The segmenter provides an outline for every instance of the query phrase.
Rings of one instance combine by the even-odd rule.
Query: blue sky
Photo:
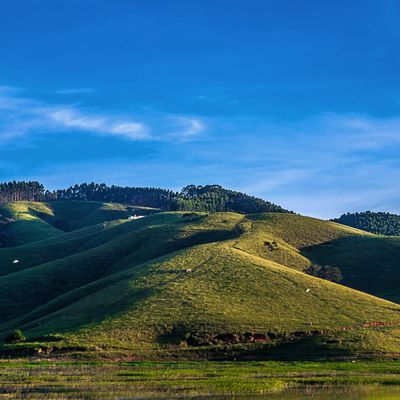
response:
[[[105,182],[110,184],[154,186],[177,189],[187,184],[216,183],[264,198],[301,213],[326,218],[355,210],[385,210],[400,213],[400,73],[400,1],[386,0],[317,1],[221,0],[215,1],[137,0],[0,0],[0,180],[38,179],[51,189],[85,181]]]

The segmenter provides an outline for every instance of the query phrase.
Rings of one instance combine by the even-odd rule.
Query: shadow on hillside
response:
[[[345,359],[351,357],[351,353],[345,348],[339,348],[328,343],[321,337],[306,337],[297,340],[279,344],[275,346],[256,346],[252,349],[250,348],[239,350],[235,350],[225,356],[220,357],[217,355],[214,359],[245,361],[264,361],[268,360],[285,361],[315,361],[329,359]]]
[[[204,244],[221,241],[230,240],[235,238],[239,235],[234,231],[229,229],[225,230],[221,229],[221,230],[206,231],[202,231],[194,233],[186,238],[181,238],[177,243],[175,250],[178,250],[200,244]]]
[[[70,312],[63,318],[57,318],[57,331],[68,330],[94,321],[99,322],[112,316],[135,308],[136,302],[156,293],[158,288],[185,275],[185,269],[169,271],[157,271],[158,275],[164,276],[160,282],[145,289],[135,288],[130,282],[138,271],[136,267],[145,273],[146,266],[142,264],[177,251],[197,245],[222,240],[230,239],[236,235],[233,230],[193,231],[191,235],[186,237],[180,236],[181,232],[178,228],[173,234],[170,230],[160,235],[156,242],[160,244],[155,248],[153,243],[154,237],[147,229],[142,236],[133,247],[131,240],[127,240],[123,248],[127,253],[123,254],[121,249],[107,248],[107,252],[97,254],[97,249],[86,251],[88,256],[94,251],[92,256],[79,263],[82,259],[71,256],[56,262],[61,269],[54,280],[54,265],[50,264],[45,265],[48,275],[42,274],[41,279],[34,288],[30,287],[28,292],[40,293],[40,298],[35,298],[31,295],[25,298],[14,318],[22,317],[17,323],[28,323],[23,329],[32,329],[33,325],[27,322],[40,319],[91,296],[95,299],[99,299],[98,309],[94,310],[91,304],[87,307],[81,308],[92,310],[90,314],[80,318],[78,314],[70,316]],[[99,292],[111,290],[114,283],[122,289],[107,296],[99,296]],[[46,333],[46,323],[41,321],[42,326],[39,333]],[[116,268],[117,264],[121,257],[128,259]],[[190,270],[199,266],[189,265]],[[129,269],[125,276],[123,271]],[[137,239],[138,233],[133,235]],[[127,294],[121,297],[121,293]]]
[[[95,247],[60,258],[21,272],[21,282],[12,281],[4,285],[3,298],[7,298],[7,293],[25,293],[19,297],[11,309],[4,301],[0,309],[0,314],[4,323],[40,308],[42,312],[40,316],[45,315],[46,303],[51,302],[52,312],[61,308],[55,308],[58,299],[63,295],[62,307],[64,307],[66,299],[72,299],[70,303],[78,300],[73,297],[68,297],[68,292],[78,291],[82,288],[94,288],[97,281],[110,278],[114,275],[129,269],[133,271],[139,265],[180,250],[194,246],[211,242],[230,239],[236,236],[234,230],[206,230],[200,231],[195,228],[190,231],[182,230],[180,223],[171,226],[167,224],[161,228],[157,226],[153,229],[146,229],[124,233],[117,237],[109,237],[104,241],[96,242]],[[195,268],[195,264],[184,268]]]
[[[127,218],[127,212],[122,210],[103,210],[103,203],[91,202],[80,202],[78,207],[75,202],[65,202],[61,201],[52,203],[54,215],[43,213],[30,207],[28,209],[29,213],[39,218],[45,222],[51,225],[55,228],[65,232],[69,232],[82,227],[80,223],[86,219],[92,214],[100,213],[101,217],[101,222],[123,218]]]
[[[29,213],[39,218],[45,222],[62,231],[68,232],[88,226],[103,222],[112,221],[120,219],[126,219],[130,216],[135,215],[145,216],[154,214],[160,211],[156,209],[148,209],[135,206],[127,205],[122,208],[111,208],[100,202],[84,201],[56,201],[50,203],[54,214],[52,215],[38,211],[31,207],[28,208]]]
[[[170,347],[171,354],[178,359],[183,355],[189,358],[214,361],[304,361],[341,360],[352,359],[355,355],[354,351],[350,351],[341,341],[332,339],[322,336],[306,336],[299,338],[286,338],[286,340],[277,340],[266,343],[255,343],[225,344],[210,346],[184,346],[184,352],[176,347],[174,351]],[[164,339],[159,341],[160,344],[172,344]]]
[[[78,293],[71,293],[56,299],[37,309],[16,321],[21,328],[28,333],[27,344],[37,336],[41,336],[52,335],[54,331],[60,334],[94,324],[102,322],[110,317],[116,317],[127,311],[132,312],[141,301],[156,293],[156,289],[152,288],[139,288],[131,287],[129,281],[123,281],[110,283],[100,282],[85,288]],[[93,295],[92,302],[89,307],[78,307],[75,311],[74,308],[83,300],[82,306],[85,302],[85,297]],[[14,328],[13,323],[3,325],[3,330],[6,326],[8,332]],[[115,288],[115,294],[110,295],[110,291]],[[0,333],[4,335],[5,330]],[[68,310],[69,306],[73,309]]]
[[[53,220],[53,216],[50,214],[43,212],[38,211],[31,207],[27,207],[27,211],[26,214],[29,214],[35,216],[45,222],[52,224]]]
[[[389,292],[395,295],[399,296],[400,280],[399,260],[400,258],[400,239],[392,237],[349,236],[313,246],[307,247],[301,249],[301,254],[309,259],[314,263],[324,265],[331,265],[339,268],[343,275],[343,280],[341,284],[372,294],[379,296]]]

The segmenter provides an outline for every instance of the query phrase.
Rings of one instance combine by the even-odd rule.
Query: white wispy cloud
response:
[[[151,138],[148,132],[148,128],[145,124],[137,122],[116,120],[115,118],[102,116],[90,115],[85,114],[75,109],[68,108],[64,109],[49,110],[45,114],[48,119],[66,129],[73,129],[102,134],[107,134],[124,137],[131,140],[145,140]]]
[[[55,133],[69,131],[79,131],[121,137],[131,140],[145,140],[151,138],[147,124],[117,115],[102,115],[82,110],[75,106],[54,105],[18,96],[11,92],[2,90],[0,93],[0,137],[3,141],[26,135],[31,135],[50,132]]]
[[[128,115],[120,115],[114,112],[94,112],[75,105],[56,104],[35,100],[21,95],[21,90],[5,86],[0,86],[0,142],[10,141],[14,138],[23,136],[30,137],[40,134],[74,131],[87,132],[94,134],[118,137],[133,141],[142,140],[168,140],[169,131],[173,130],[175,137],[187,139],[196,135],[205,129],[205,125],[200,119],[193,117],[162,115],[153,118],[147,115],[139,120]]]
[[[177,136],[183,139],[187,139],[196,136],[202,132],[206,129],[204,122],[199,119],[194,117],[180,116],[175,116],[172,118],[176,123],[177,127],[175,131],[170,135]]]

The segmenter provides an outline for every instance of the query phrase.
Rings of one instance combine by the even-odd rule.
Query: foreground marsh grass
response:
[[[393,361],[383,362],[298,363],[268,362],[235,363],[229,362],[178,362],[93,363],[49,361],[0,361],[0,398],[38,398],[69,399],[166,398],[238,395],[265,395],[275,393],[289,393],[294,390],[313,392],[340,390],[350,391],[354,387],[366,389],[370,387],[390,386],[397,390],[400,383],[400,362]]]

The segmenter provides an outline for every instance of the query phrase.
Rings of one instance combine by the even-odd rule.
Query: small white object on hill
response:
[[[185,268],[185,273],[189,273],[193,271],[192,270],[191,268],[187,268],[186,270]]]
[[[308,287],[306,290],[306,293],[310,292],[310,289]]]
[[[142,218],[144,218],[144,216],[140,216],[134,215],[133,216],[129,216],[128,219],[130,220],[134,220]]]
[[[13,264],[18,264],[19,262],[18,258],[17,260],[16,258],[14,261],[13,259]]]

